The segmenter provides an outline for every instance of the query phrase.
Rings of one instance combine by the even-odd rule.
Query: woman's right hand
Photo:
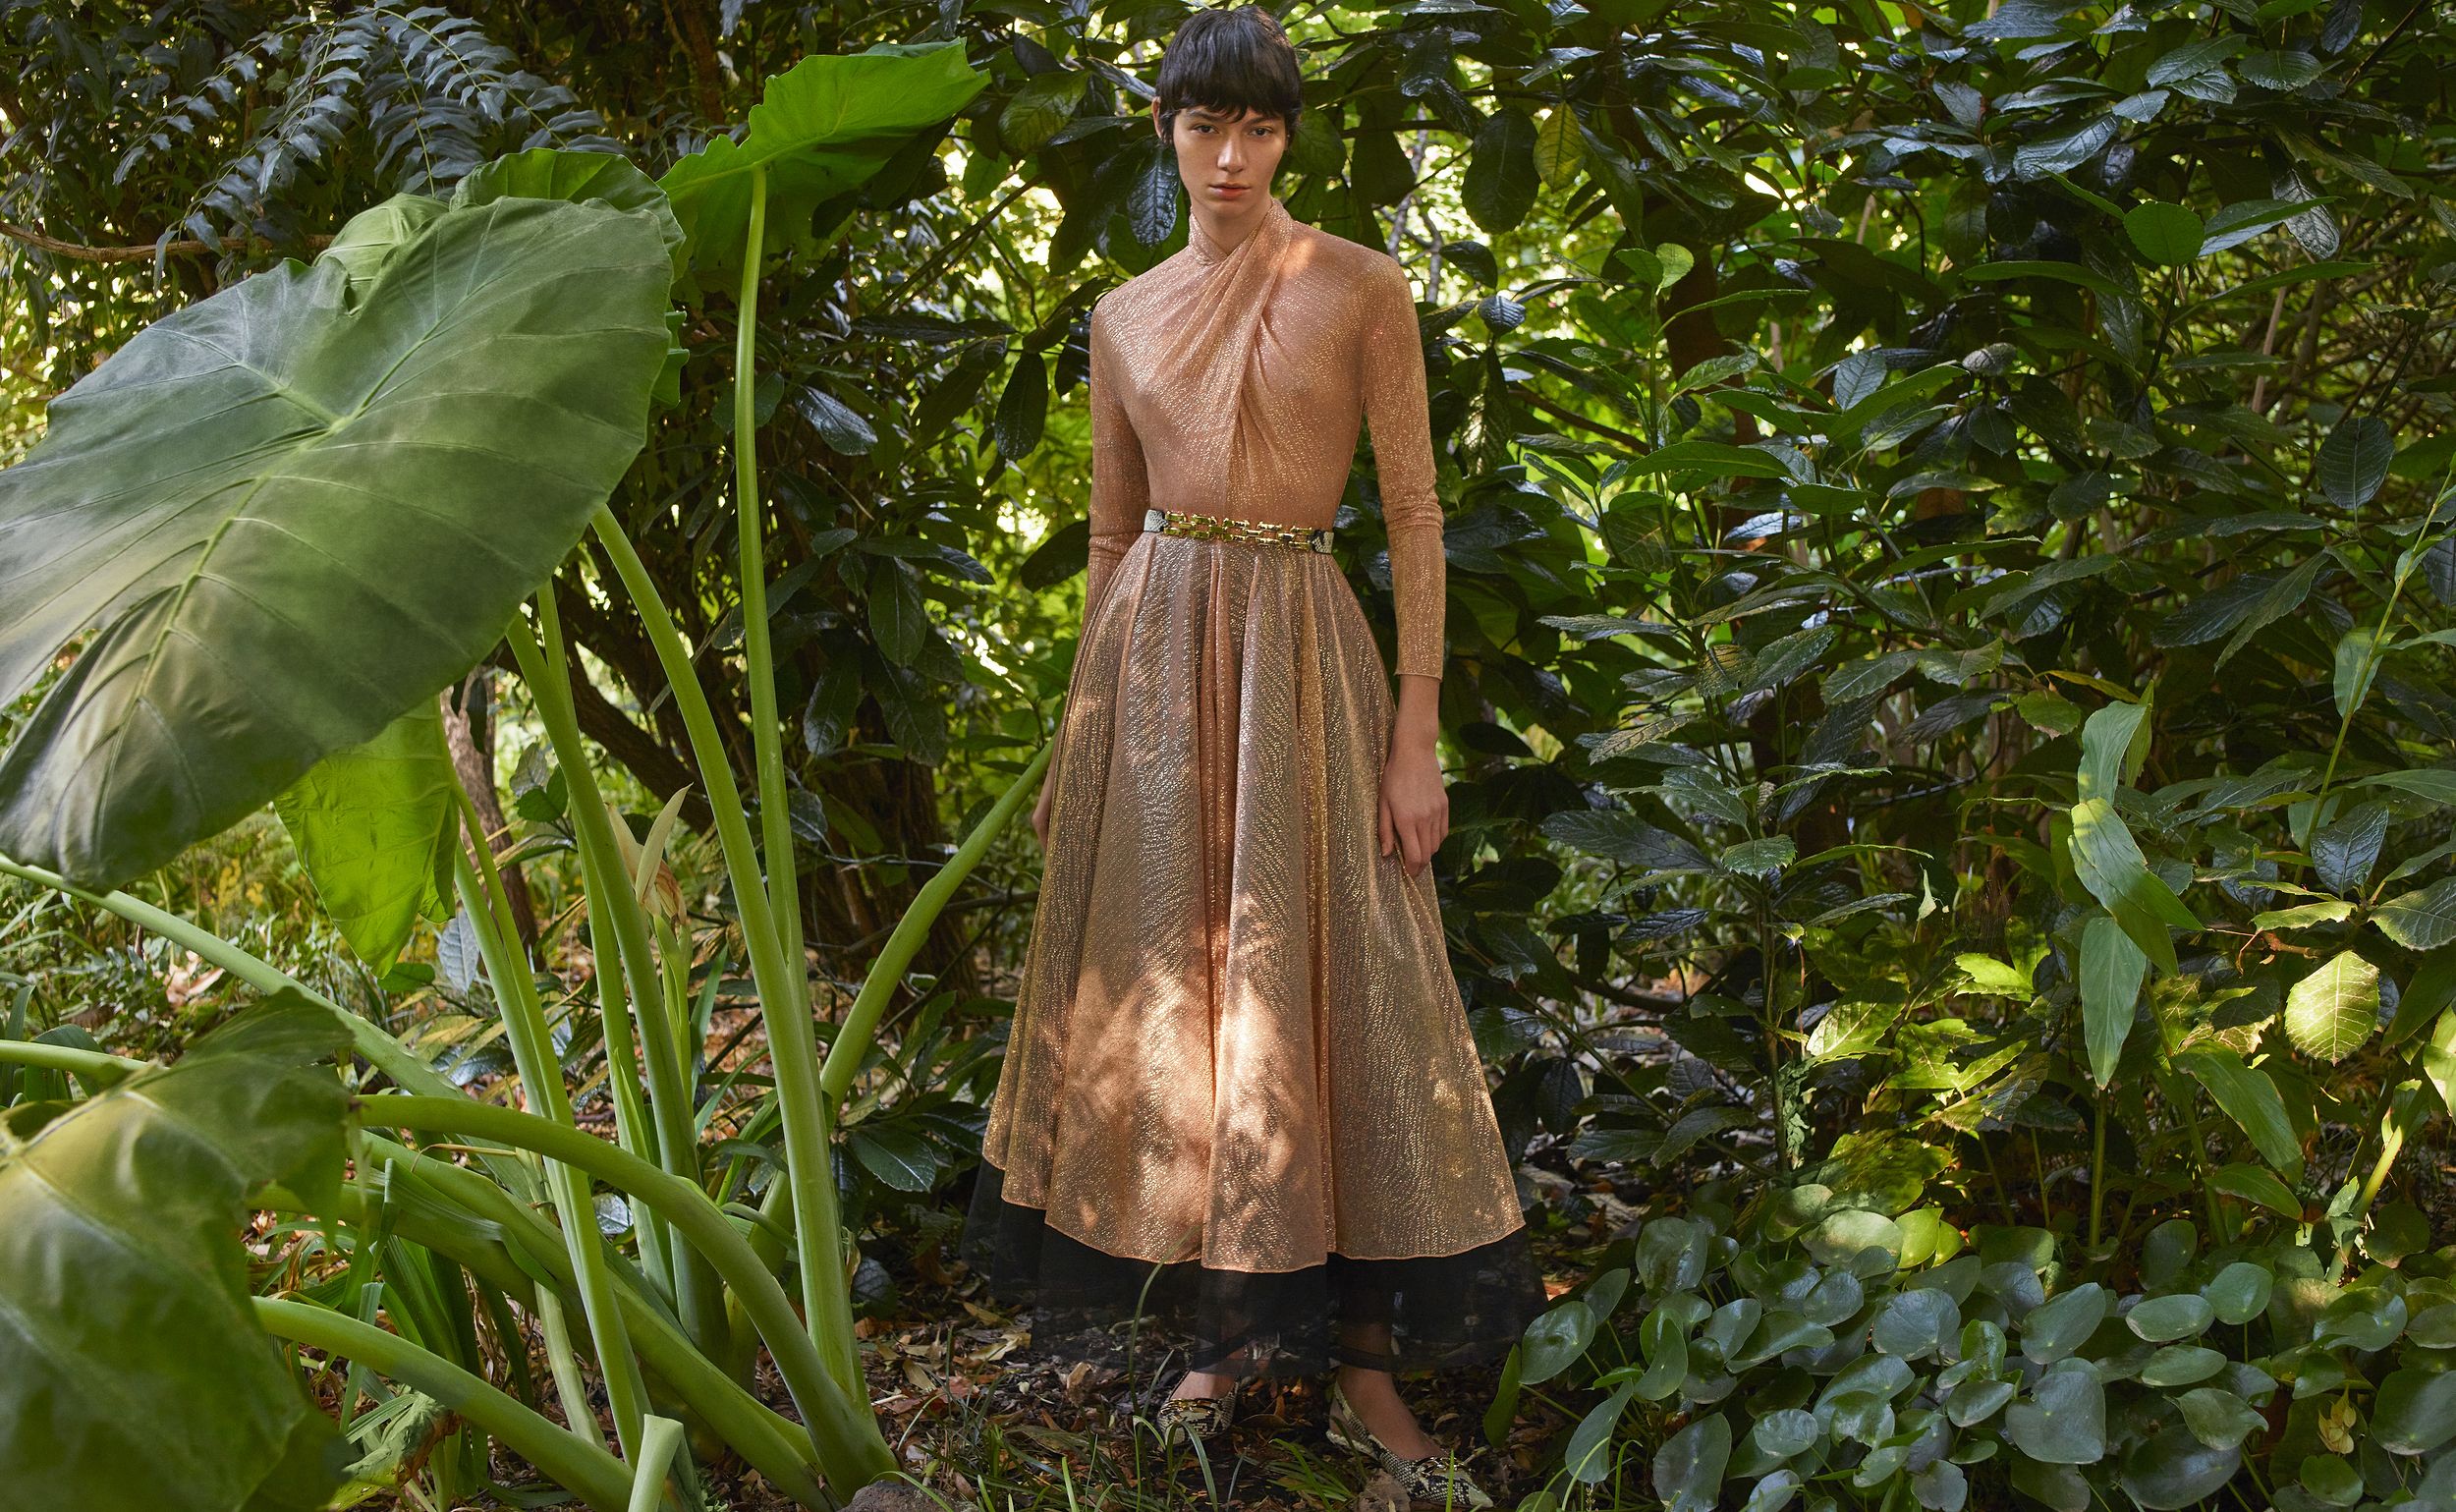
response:
[[[1047,843],[1047,825],[1055,785],[1044,778],[1031,820],[1035,835],[1044,850]]]

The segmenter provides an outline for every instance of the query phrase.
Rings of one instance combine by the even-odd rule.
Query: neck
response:
[[[1232,208],[1196,201],[1190,205],[1193,235],[1202,244],[1197,248],[1213,259],[1225,256],[1257,231],[1276,204],[1276,197],[1265,192],[1257,196],[1248,196],[1254,202]]]

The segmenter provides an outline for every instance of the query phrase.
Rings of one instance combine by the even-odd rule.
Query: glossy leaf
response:
[[[603,206],[511,197],[439,215],[399,246],[354,300],[340,261],[285,262],[146,327],[52,406],[50,431],[23,463],[0,474],[0,579],[21,610],[0,626],[0,700],[20,694],[80,631],[97,628],[0,758],[0,852],[102,888],[136,877],[269,801],[328,754],[367,742],[484,654],[518,604],[557,566],[639,451],[666,343],[668,263],[654,216]]]
[[[1654,1455],[1651,1472],[1652,1485],[1668,1512],[1713,1512],[1732,1445],[1732,1432],[1728,1422],[1719,1412],[1696,1419],[1671,1436]]]
[[[2172,1512],[2204,1502],[2232,1480],[2241,1463],[2240,1451],[2232,1446],[2220,1448],[2207,1445],[2186,1428],[2175,1427],[2137,1441],[2125,1452],[2118,1481],[2138,1505],[2151,1512]]]
[[[2393,1453],[2411,1455],[2428,1453],[2456,1438],[2456,1372],[2428,1371],[2410,1368],[2394,1371],[2381,1382],[2370,1426],[2379,1444]]]
[[[2049,1370],[2039,1378],[2029,1399],[2016,1402],[2005,1411],[2004,1436],[2032,1459],[2050,1464],[2082,1465],[2097,1462],[2105,1453],[2105,1393],[2093,1369],[2086,1362],[2066,1361]]]
[[[2148,957],[2168,975],[2176,971],[2176,959],[2167,928],[2199,929],[2200,922],[2161,879],[2149,871],[2136,841],[2108,800],[2096,797],[2075,805],[2070,812],[2072,827],[2071,853],[2077,875]]]
[[[195,1042],[173,1066],[143,1070],[54,1118],[23,1143],[0,1135],[0,1480],[10,1506],[158,1509],[162,1512],[277,1512],[323,1507],[349,1457],[341,1438],[253,1317],[239,1236],[250,1193],[269,1180],[329,1211],[341,1179],[347,1095],[326,1059],[347,1043],[347,1033],[327,1009],[288,993],[246,1011]]]
[[[2240,1325],[2265,1312],[2273,1285],[2273,1276],[2266,1267],[2248,1261],[2237,1260],[2228,1264],[2204,1288],[2203,1295],[2209,1303],[2216,1320],[2227,1324]]]
[[[2208,1302],[2197,1294],[2182,1293],[2143,1299],[2126,1316],[2126,1322],[2133,1332],[2143,1339],[2161,1343],[2199,1337],[2214,1318],[2214,1310]]]
[[[2274,1082],[2264,1071],[2248,1065],[2231,1049],[2214,1046],[2175,1054],[2173,1063],[2200,1083],[2224,1113],[2246,1132],[2264,1160],[2290,1176],[2300,1177],[2303,1161],[2300,1144]]]
[[[2287,995],[2285,1027],[2296,1046],[2305,1052],[2334,1064],[2369,1040],[2377,1026],[2380,1006],[2377,967],[2351,949],[2341,951],[2292,986]]]
[[[2099,1283],[2087,1282],[2033,1309],[2022,1320],[2021,1352],[2028,1358],[2044,1365],[2060,1361],[2077,1350],[2108,1316],[2114,1300]]]
[[[420,918],[450,895],[450,857],[460,831],[453,790],[457,779],[446,745],[438,705],[429,700],[392,723],[372,742],[327,756],[273,803],[324,906],[352,949],[377,975],[388,971]]]
[[[852,55],[813,54],[767,81],[740,140],[720,136],[677,162],[659,180],[687,236],[690,261],[698,278],[725,275],[740,268],[750,217],[752,172],[766,166],[768,245],[778,251],[809,243],[812,214],[821,202],[872,177],[908,140],[948,120],[987,84],[988,75],[970,66],[961,40],[924,44],[881,44]]]
[[[2431,951],[2456,940],[2456,878],[2451,876],[2379,903],[2372,917],[2381,931],[2398,944],[2419,951]]]
[[[2111,1081],[2135,1019],[2140,993],[2148,969],[2148,958],[2110,914],[2100,913],[2091,917],[2084,926],[2081,950],[2080,989],[2086,1045],[2092,1079],[2102,1089]]]

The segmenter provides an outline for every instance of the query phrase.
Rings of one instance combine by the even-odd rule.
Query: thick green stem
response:
[[[625,1149],[662,1164],[660,1144],[639,1075],[631,1012],[619,969],[594,972],[608,1066],[608,1082],[616,1106],[618,1143]],[[677,1296],[669,1234],[661,1220],[646,1214],[636,1225],[642,1270],[669,1298]],[[620,950],[600,888],[587,886],[585,901],[593,962],[620,961]]]
[[[600,507],[593,526],[634,601],[683,717],[714,818],[760,1000],[782,1123],[809,1334],[848,1398],[863,1391],[841,1248],[830,1141],[801,963],[787,958],[728,756],[687,647],[643,564],[611,512]]]
[[[534,1290],[532,1309],[538,1322],[558,1399],[570,1429],[601,1448],[604,1439],[586,1398],[586,1382],[580,1369],[561,1296],[550,1289]]]
[[[601,1449],[596,1449],[481,1378],[393,1333],[330,1310],[291,1300],[259,1297],[251,1300],[259,1322],[271,1333],[364,1365],[384,1375],[411,1386],[483,1428],[597,1512],[628,1512],[633,1480],[622,1464]]]
[[[465,821],[471,822],[478,865],[473,868],[468,852],[455,846],[456,882],[494,989],[522,1082],[531,1107],[558,1126],[573,1126],[569,1096],[528,963],[515,953],[512,910],[468,795],[455,783]],[[598,1357],[624,1458],[636,1458],[644,1395],[601,1253],[594,1205],[586,1182],[571,1168],[556,1163],[545,1175],[576,1269],[588,1329]]]
[[[690,1086],[676,1053],[646,923],[579,730],[557,612],[550,588],[536,599],[546,640],[542,648],[517,616],[507,628],[507,641],[530,690],[565,780],[593,919],[600,908],[612,924],[616,969],[608,972],[602,952],[598,958],[601,999],[618,975],[636,1018],[656,1133],[656,1163],[679,1179],[696,1183],[700,1177]],[[665,1240],[674,1272],[675,1300],[688,1329],[704,1350],[713,1351],[724,1336],[722,1291],[697,1256]]]
[[[458,1095],[460,1092],[376,1026],[260,959],[189,922],[121,891],[94,893],[54,872],[0,857],[0,872],[43,885],[108,911],[197,955],[201,959],[266,994],[289,988],[336,1015],[351,1032],[357,1052],[402,1087],[426,1095]]]
[[[664,1483],[667,1469],[684,1438],[683,1425],[671,1419],[651,1415],[644,1420],[642,1451],[634,1475],[629,1512],[652,1512],[665,1501]]]
[[[734,381],[733,429],[743,642],[769,902],[787,961],[799,961],[802,956],[798,876],[774,684],[771,634],[765,596],[762,503],[758,489],[755,403],[755,350],[760,269],[763,258],[767,189],[764,164],[754,168],[744,265],[739,291]]]
[[[693,1345],[675,1319],[642,1290],[617,1273],[617,1294],[632,1341],[646,1368],[776,1487],[809,1508],[833,1505],[816,1478],[808,1431],[750,1395],[743,1385]],[[513,1202],[482,1174],[369,1134],[362,1135],[369,1158],[393,1163],[422,1185],[437,1208],[454,1206],[496,1224],[504,1233],[500,1245],[474,1240],[461,1226],[422,1222],[424,1208],[405,1205],[397,1221],[403,1233],[496,1283],[518,1302],[529,1298],[532,1270],[544,1272],[562,1291],[578,1294],[569,1255],[557,1231],[527,1207]]]
[[[1053,745],[1045,745],[1009,786],[946,864],[924,883],[879,952],[833,1041],[823,1067],[821,1083],[831,1116],[842,1106],[891,995],[938,917],[998,835],[1034,792],[1052,756]]]
[[[769,1350],[805,1421],[830,1487],[850,1490],[892,1471],[896,1467],[864,1398],[858,1403],[833,1379],[783,1292],[733,1225],[697,1185],[680,1180],[594,1136],[518,1111],[463,1098],[389,1096],[363,1099],[358,1106],[363,1123],[492,1141],[534,1152],[590,1173],[655,1208],[705,1257],[740,1299]]]
[[[169,940],[264,994],[289,990],[332,1013],[352,1036],[355,1051],[403,1090],[423,1096],[456,1097],[466,1095],[380,1028],[259,958],[190,922],[119,890],[96,894],[53,872],[0,857],[0,872],[43,885],[112,913],[143,930]],[[488,1166],[508,1189],[527,1202],[539,1196],[532,1174],[520,1161],[488,1157]]]
[[[733,430],[745,682],[749,698],[768,909],[780,973],[758,984],[782,1111],[806,1314],[814,1340],[849,1392],[862,1389],[832,1162],[833,1127],[816,1088],[816,1054],[804,963],[798,882],[764,585],[761,502],[756,485],[755,354],[759,277],[763,260],[768,176],[763,164],[754,167],[738,309]]]
[[[91,1078],[98,1082],[114,1082],[146,1066],[145,1062],[67,1045],[0,1038],[0,1062],[21,1064]]]

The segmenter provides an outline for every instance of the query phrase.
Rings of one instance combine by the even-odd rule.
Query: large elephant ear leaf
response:
[[[540,147],[502,156],[478,167],[459,181],[451,202],[456,206],[471,207],[513,196],[581,202],[597,201],[617,209],[644,211],[656,217],[679,278],[685,267],[685,235],[662,189],[625,156],[608,152]]]
[[[914,135],[948,120],[987,84],[988,76],[968,64],[962,42],[883,45],[852,55],[813,55],[767,81],[761,102],[752,108],[742,140],[719,138],[672,166],[659,181],[689,236],[691,265],[700,277],[739,270],[749,224],[752,171],[764,163],[768,171],[767,239],[779,250],[807,239],[809,220],[820,202],[868,179]]]
[[[330,754],[273,802],[328,913],[352,949],[379,976],[387,972],[438,892],[448,894],[452,847],[459,833],[454,793],[457,778],[444,738],[439,706],[431,700],[398,719],[369,743]]]
[[[269,1180],[327,1209],[341,1182],[348,1095],[326,1059],[347,1042],[347,1032],[329,1011],[285,991],[199,1039],[174,1066],[143,1069],[19,1139],[0,1132],[0,1481],[11,1506],[75,1508],[144,1507],[165,1512],[280,1511],[320,1507],[342,1478],[348,1448],[252,1314],[239,1233],[251,1192]]]
[[[351,218],[318,255],[316,261],[339,263],[348,274],[348,291],[353,299],[373,284],[394,256],[448,207],[440,200],[413,194],[400,194]]]
[[[507,197],[435,215],[395,248],[353,299],[344,262],[283,263],[147,327],[51,407],[49,434],[0,483],[0,702],[24,694],[84,631],[92,632],[0,759],[0,851],[100,890],[140,875],[269,801],[330,752],[364,743],[483,656],[524,598],[551,575],[644,444],[651,387],[665,362],[671,266],[656,215],[590,202]]]

